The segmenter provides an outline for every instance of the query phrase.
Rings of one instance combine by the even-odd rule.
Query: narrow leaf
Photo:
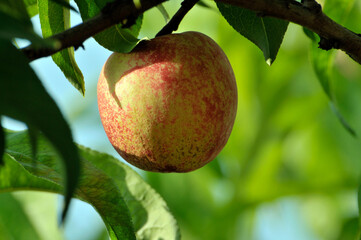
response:
[[[66,176],[65,185],[65,205],[64,209],[67,209],[77,184],[80,170],[78,153],[73,141],[70,129],[53,99],[48,94],[39,80],[28,64],[27,58],[9,42],[0,39],[0,62],[4,63],[0,65],[0,115],[4,115],[21,121],[35,127],[45,135],[55,147],[62,157],[64,164]],[[6,145],[9,146],[8,142]]]
[[[102,46],[107,49],[114,52],[121,52],[125,53],[131,51],[139,41],[137,37],[139,33],[142,23],[143,16],[140,16],[135,20],[133,25],[129,28],[123,28],[122,24],[118,24],[103,31],[92,37]],[[113,0],[96,1],[90,0],[75,0],[76,4],[77,4],[80,11],[81,16],[84,21],[97,15],[108,3],[113,2]]]
[[[252,11],[227,4],[217,2],[217,6],[219,10],[223,16],[233,28],[260,48],[264,55],[266,61],[270,66],[275,59],[279,49],[288,26],[288,22],[283,20],[267,17],[259,17],[256,13]]]
[[[50,0],[38,0],[39,14],[42,32],[42,33],[45,38],[68,29],[70,26],[70,13],[69,9],[65,8],[58,4]],[[83,76],[75,60],[74,54],[74,50],[72,47],[63,50],[53,55],[52,56],[53,61],[57,64],[71,84],[77,89],[84,95],[85,89],[85,85]]]
[[[79,146],[79,151],[82,157],[81,162],[83,169],[80,182],[76,192],[76,197],[91,204],[98,212],[104,221],[112,240],[117,239],[135,239],[134,230],[138,239],[180,239],[178,227],[174,218],[170,213],[164,200],[133,170],[113,157]],[[6,131],[7,140],[10,144],[5,155],[6,164],[4,168],[0,169],[0,192],[10,189],[16,190],[24,188],[55,192],[61,192],[61,184],[57,156],[45,138],[40,135],[38,142],[39,148],[36,166],[32,164],[31,149],[27,132],[12,132]]]

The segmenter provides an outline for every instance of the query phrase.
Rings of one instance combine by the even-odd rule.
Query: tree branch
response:
[[[305,27],[316,33],[325,40],[332,43],[332,48],[336,48],[344,51],[353,59],[361,65],[361,36],[349,30],[335,22],[323,13],[321,9],[318,12],[316,8],[309,6],[310,0],[304,5],[294,0],[255,0],[251,1],[247,0],[220,0],[218,1],[249,9],[261,13],[266,16],[274,17],[292,22]]]
[[[28,57],[30,61],[51,55],[66,48],[73,47],[77,48],[81,46],[85,40],[110,27],[114,25],[129,19],[130,20],[136,18],[147,10],[167,0],[139,0],[139,6],[135,6],[132,0],[115,0],[114,2],[110,3],[96,16],[78,25],[58,34],[53,35],[50,39],[58,40],[60,43],[60,47],[56,49],[46,48],[35,48],[31,45],[21,50]]]
[[[184,17],[199,0],[184,0],[181,5],[181,7],[167,24],[157,33],[156,37],[172,33],[172,32],[177,30],[179,26],[180,23]]]
[[[305,27],[318,34],[321,38],[328,48],[335,48],[340,49],[347,53],[353,59],[361,65],[361,36],[347,29],[335,22],[323,13],[322,10],[317,8],[318,4],[312,0],[304,0],[302,4],[293,0],[217,0],[217,1],[252,10],[257,12],[264,16],[274,17],[292,22]],[[141,0],[138,9],[134,4],[132,0],[116,0],[109,8],[93,18],[79,25],[51,37],[53,39],[60,41],[62,47],[56,50],[48,49],[35,49],[31,46],[21,49],[31,61],[32,60],[51,55],[61,50],[72,46],[79,47],[88,38],[111,26],[119,23],[126,19],[134,18],[149,9],[165,1],[166,0]]]

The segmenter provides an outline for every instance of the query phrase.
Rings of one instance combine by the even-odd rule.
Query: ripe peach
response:
[[[215,158],[225,145],[230,135],[235,119],[237,107],[237,86],[232,68],[226,56],[219,46],[210,38],[203,34],[196,32],[186,32],[179,34],[171,34],[144,41],[137,45],[132,52],[127,54],[113,53],[106,62],[101,72],[97,88],[99,113],[106,133],[111,143],[116,150],[126,161],[144,170],[162,172],[187,172],[200,168]]]

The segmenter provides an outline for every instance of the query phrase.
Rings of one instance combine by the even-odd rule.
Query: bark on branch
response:
[[[361,65],[361,36],[349,30],[335,22],[323,13],[321,9],[317,7],[317,3],[312,0],[304,0],[302,4],[293,0],[217,0],[217,1],[226,3],[255,11],[262,15],[286,20],[305,27],[318,34],[323,40],[329,48],[341,49],[357,62]],[[116,0],[111,7],[85,22],[59,34],[50,37],[61,41],[61,48],[56,50],[46,49],[35,49],[30,46],[22,50],[31,61],[45,56],[49,56],[60,50],[73,46],[78,48],[88,38],[115,24],[119,23],[126,19],[131,19],[139,15],[149,9],[165,1],[166,0],[141,0],[139,6],[135,6],[132,0]],[[309,3],[316,3],[313,5]]]

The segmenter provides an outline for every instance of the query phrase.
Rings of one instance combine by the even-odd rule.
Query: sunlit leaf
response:
[[[139,33],[142,23],[143,16],[139,16],[134,22],[130,28],[122,28],[122,24],[118,24],[103,31],[92,37],[102,46],[113,52],[130,52],[139,41],[137,37]],[[75,0],[75,1],[79,8],[81,16],[84,21],[99,14],[102,9],[107,5],[107,3],[114,2],[111,0],[100,1],[84,0]],[[133,21],[130,18],[129,21]],[[129,22],[125,23],[129,25]]]
[[[260,17],[254,12],[250,10],[241,8],[231,5],[219,2],[216,3],[218,7],[223,16],[233,28],[245,37],[251,41],[261,49],[264,55],[266,61],[270,66],[276,58],[279,49],[288,26],[288,22],[283,20],[267,17]]]
[[[70,10],[50,0],[38,0],[40,22],[43,36],[48,37],[60,32],[64,31],[70,27]],[[85,85],[83,76],[75,60],[74,53],[74,48],[70,47],[52,55],[53,60],[63,72],[65,76],[74,87],[80,91],[80,93],[84,95],[85,89]]]
[[[81,155],[83,169],[80,182],[76,192],[76,197],[91,204],[102,217],[112,240],[117,239],[135,239],[134,231],[138,239],[179,239],[179,230],[176,222],[163,199],[133,170],[113,157],[79,146],[79,151]],[[33,164],[31,146],[27,132],[12,132],[6,131],[7,141],[10,147],[6,149],[5,160],[5,167],[0,170],[0,191],[13,190],[19,190],[24,188],[40,190],[60,193],[62,188],[61,176],[57,156],[45,138],[39,136],[36,164]]]
[[[53,99],[48,94],[39,80],[31,68],[29,67],[27,58],[9,42],[0,39],[0,62],[4,63],[0,65],[0,115],[4,115],[21,121],[36,128],[44,134],[50,141],[61,155],[63,160],[66,174],[65,185],[65,199],[64,214],[65,214],[78,181],[78,178],[80,169],[77,149],[74,145],[70,129]],[[5,146],[10,146],[7,142]]]

